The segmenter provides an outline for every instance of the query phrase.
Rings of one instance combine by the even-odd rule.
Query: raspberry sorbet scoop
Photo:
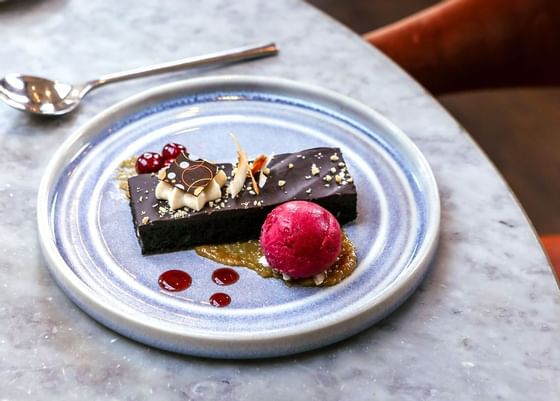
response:
[[[342,235],[340,225],[334,216],[328,211],[315,203],[304,201],[291,201],[278,206],[269,213],[261,229],[260,242],[264,255],[272,268],[293,278],[302,278],[314,276],[327,270],[336,260],[341,250]]]

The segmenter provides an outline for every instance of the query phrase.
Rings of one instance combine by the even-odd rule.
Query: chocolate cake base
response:
[[[246,182],[245,188],[234,200],[226,196],[225,186],[223,190],[223,198],[208,204],[198,212],[191,209],[170,210],[167,201],[156,199],[155,194],[158,178],[151,174],[142,174],[128,179],[133,219],[143,254],[152,254],[187,249],[197,245],[223,243],[244,240],[258,237],[266,215],[276,206],[291,200],[305,200],[312,201],[326,208],[343,224],[355,219],[357,215],[356,207],[357,199],[356,188],[343,160],[340,148],[313,148],[298,153],[275,155],[269,165],[270,171],[268,178],[259,195],[253,193],[250,178]],[[231,178],[232,164],[217,164]]]

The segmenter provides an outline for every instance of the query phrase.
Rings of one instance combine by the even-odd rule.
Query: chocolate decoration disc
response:
[[[218,170],[217,165],[211,163],[205,160],[200,159],[194,160],[190,159],[188,154],[182,152],[167,169],[163,180],[180,189],[197,197],[210,183],[216,175]]]

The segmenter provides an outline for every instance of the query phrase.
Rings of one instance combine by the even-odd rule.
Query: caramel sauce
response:
[[[116,171],[116,177],[119,189],[125,194],[127,198],[129,197],[128,178],[132,177],[132,176],[136,175],[135,166],[136,161],[137,157],[132,157],[125,160],[120,163]]]
[[[263,255],[258,240],[249,240],[227,244],[211,245],[207,245],[195,247],[195,250],[198,255],[209,259],[221,264],[232,266],[239,266],[251,269],[264,278],[268,278],[272,277],[282,279],[282,275],[270,268],[262,265],[259,260]],[[340,282],[350,275],[355,269],[357,265],[357,259],[354,246],[349,237],[343,232],[341,252],[336,262],[326,272],[326,279],[318,286],[331,286]],[[313,278],[307,278],[303,279],[296,279],[285,281],[287,285],[316,286]]]

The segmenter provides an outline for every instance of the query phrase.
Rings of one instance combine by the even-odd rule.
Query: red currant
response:
[[[186,152],[186,147],[180,144],[174,143],[168,143],[163,147],[162,152],[162,157],[166,160],[174,159],[179,156],[182,152]]]
[[[163,163],[163,167],[168,167],[176,160],[174,159],[165,159]]]
[[[139,174],[150,173],[159,171],[163,167],[164,161],[162,157],[159,153],[151,152],[146,152],[137,158],[135,166],[136,172]]]

